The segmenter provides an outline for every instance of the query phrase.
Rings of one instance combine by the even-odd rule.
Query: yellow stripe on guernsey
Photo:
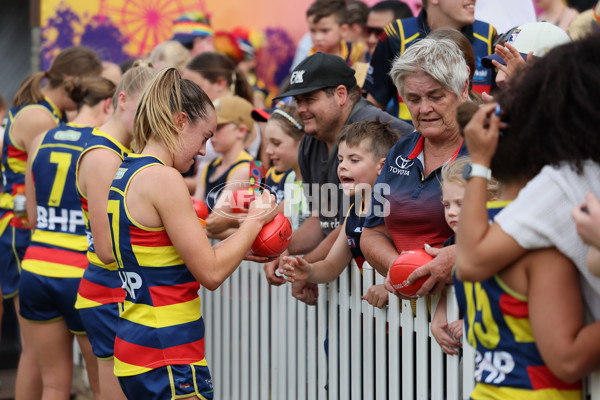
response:
[[[104,305],[102,303],[91,300],[84,297],[82,297],[78,292],[77,296],[75,304],[76,304],[76,309],[80,309],[91,308],[100,306]]]
[[[88,244],[85,236],[71,234],[51,231],[35,230],[32,236],[32,242],[37,242],[62,248],[71,250],[84,252],[87,250]]]
[[[494,28],[490,25],[489,24],[489,29],[488,33],[487,38],[480,35],[474,32],[473,35],[476,38],[482,41],[487,44],[488,48],[488,54],[492,54],[493,53],[492,48],[492,40]]]
[[[87,253],[87,257],[89,262],[104,269],[112,271],[116,271],[118,270],[118,266],[116,262],[114,262],[110,264],[104,264],[99,258],[96,253],[93,253],[88,251]]]
[[[530,343],[535,342],[529,318],[520,318],[506,314],[503,316],[509,328],[514,336],[516,342],[525,343]],[[513,297],[524,302],[528,302],[528,297],[515,291],[502,281],[498,275],[495,275],[494,278],[499,286],[507,293]]]
[[[68,265],[39,260],[26,259],[22,261],[22,269],[39,275],[57,278],[82,278],[84,271],[84,269]]]
[[[577,390],[564,390],[548,389],[530,390],[507,387],[503,387],[480,383],[477,384],[473,392],[471,393],[470,398],[474,400],[486,400],[490,399],[505,400],[512,400],[516,399],[523,400],[581,400],[581,391]]]
[[[185,302],[161,306],[154,306],[138,303],[137,304],[126,300],[123,305],[124,310],[120,317],[132,322],[154,328],[161,328],[183,324],[199,320],[199,313],[189,311],[191,310],[200,310],[201,304],[201,298],[197,297],[192,300]]]
[[[124,362],[115,357],[114,360],[114,371],[119,371],[119,376],[129,376],[138,375],[152,370],[155,368],[146,368]],[[206,359],[204,359],[198,362],[190,363],[190,365],[200,366],[204,367],[208,366]],[[172,397],[175,399],[180,397]],[[184,395],[187,397],[188,395]]]
[[[141,267],[160,267],[166,265],[174,265],[183,264],[183,261],[174,246],[167,246],[153,247],[132,245],[132,250],[136,257],[138,262]]]

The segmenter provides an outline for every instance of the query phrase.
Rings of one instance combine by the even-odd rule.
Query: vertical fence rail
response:
[[[380,310],[369,305],[361,298],[373,284],[382,283],[383,279],[365,262],[361,272],[353,262],[335,283],[319,286],[319,301],[317,306],[307,306],[291,296],[291,284],[275,287],[267,285],[261,264],[246,262],[214,293],[201,288],[202,309],[206,327],[206,357],[212,372],[215,389],[215,400],[259,399],[266,400],[426,399],[467,399],[474,386],[474,351],[464,340],[462,358],[444,355],[431,335],[430,322],[438,299],[417,299],[416,304],[390,296],[388,306]],[[591,400],[600,400],[600,372],[588,378],[588,390]],[[458,311],[452,288],[448,288],[446,313],[449,321],[458,319]],[[326,336],[328,340],[327,353],[324,345]]]

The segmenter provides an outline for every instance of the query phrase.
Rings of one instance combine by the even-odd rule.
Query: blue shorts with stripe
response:
[[[19,286],[19,293],[20,313],[22,317],[28,320],[39,322],[48,322],[56,320],[64,319],[70,331],[77,334],[81,334],[85,333],[84,326],[79,314],[74,306],[77,295],[77,291],[79,286],[80,278],[62,278],[44,276],[26,270],[22,270]]]
[[[162,367],[137,375],[122,377],[117,378],[128,400],[151,400],[176,399],[188,397],[195,395],[199,398],[208,400],[213,398],[213,390],[212,379],[208,367],[188,364],[184,365],[174,365]]]
[[[79,314],[81,318],[91,344],[94,355],[100,359],[112,359],[114,356],[114,348],[117,326],[122,305],[121,303],[110,303],[93,307],[78,309]]]
[[[0,282],[3,298],[12,298],[18,294],[21,263],[31,239],[31,233],[30,229],[16,228],[10,225],[6,224],[3,230],[0,226]],[[0,225],[4,225],[1,220]]]

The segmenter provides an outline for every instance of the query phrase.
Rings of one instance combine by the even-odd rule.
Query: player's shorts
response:
[[[79,309],[78,311],[81,318],[91,344],[94,355],[100,359],[109,360],[114,357],[114,347],[116,335],[116,331],[120,313],[121,303],[110,303],[94,307]]]
[[[31,239],[31,232],[29,229],[17,228],[9,225],[10,216],[0,219],[0,282],[3,298],[12,298],[18,294],[20,270],[21,270],[21,263]]]
[[[193,396],[194,395],[201,399],[213,399],[213,390],[212,379],[208,367],[188,364],[183,365],[175,365],[162,367],[137,375],[122,377],[117,378],[128,400],[152,400],[175,399]]]
[[[20,279],[19,290],[20,315],[24,318],[31,321],[42,322],[49,322],[57,320],[64,319],[69,330],[76,334],[81,334],[85,333],[84,325],[77,310],[74,307],[75,302],[79,285],[80,278],[62,278],[50,277],[36,274],[26,270],[22,270]]]

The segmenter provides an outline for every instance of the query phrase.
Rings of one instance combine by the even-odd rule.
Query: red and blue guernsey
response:
[[[88,244],[87,258],[89,262],[80,283],[76,304],[76,309],[90,308],[105,304],[122,303],[125,295],[118,275],[118,268],[116,262],[106,265],[100,260],[95,251],[90,223],[88,207],[88,198],[77,188],[78,191],[86,227],[86,233]],[[109,150],[116,154],[123,160],[130,151],[109,135],[95,128],[81,156],[92,149],[101,148]]]
[[[24,187],[25,183],[25,173],[28,155],[25,148],[17,144],[13,138],[12,125],[14,121],[20,113],[27,109],[36,108],[41,108],[47,110],[55,121],[57,125],[63,124],[67,122],[66,117],[61,110],[56,107],[47,97],[39,103],[23,105],[19,107],[13,107],[8,111],[7,120],[7,124],[5,129],[2,150],[2,193],[0,193],[0,227],[5,219],[9,218],[12,226],[20,228],[28,228],[28,223],[26,218],[15,218],[13,213],[14,197],[20,187]]]
[[[23,269],[40,275],[61,278],[80,278],[88,264],[86,254],[87,244],[84,219],[76,187],[76,163],[89,138],[91,137],[93,128],[68,123],[46,132],[36,152],[32,155],[31,172],[35,182],[37,209],[37,225],[22,264]]]
[[[115,375],[120,377],[140,374],[163,366],[189,364],[207,366],[204,351],[204,324],[200,309],[199,284],[183,262],[172,243],[164,227],[154,228],[145,227],[132,219],[125,203],[128,185],[138,172],[149,167],[163,164],[158,158],[131,153],[122,164],[112,184],[109,196],[108,215],[114,254],[119,266],[119,271],[126,293],[123,311],[120,316],[115,343]]]
[[[265,179],[265,188],[269,190],[271,194],[275,196],[277,204],[280,204],[284,198],[285,194],[285,184],[289,175],[293,172],[292,168],[283,172],[276,171],[275,167],[271,167],[267,172]]]
[[[454,233],[447,224],[444,215],[444,208],[441,202],[441,167],[431,172],[428,176],[424,176],[423,157],[424,136],[415,131],[398,141],[387,155],[385,163],[380,175],[377,180],[373,191],[372,206],[363,226],[369,228],[385,223],[397,250],[404,251],[423,248],[424,244],[428,244],[434,247],[441,247],[446,239]],[[467,149],[463,142],[456,150],[448,162],[452,162],[458,157],[467,155]],[[389,215],[384,217],[386,208],[385,202],[389,204]]]
[[[453,275],[456,295],[460,310],[465,322],[465,335],[470,345],[476,349],[476,370],[475,374],[476,386],[470,397],[474,400],[485,399],[511,399],[535,400],[582,399],[581,382],[570,384],[564,382],[555,376],[545,364],[536,345],[529,319],[527,296],[517,293],[505,284],[498,275],[481,282],[461,282]],[[508,202],[488,202],[488,214],[491,220]]]

